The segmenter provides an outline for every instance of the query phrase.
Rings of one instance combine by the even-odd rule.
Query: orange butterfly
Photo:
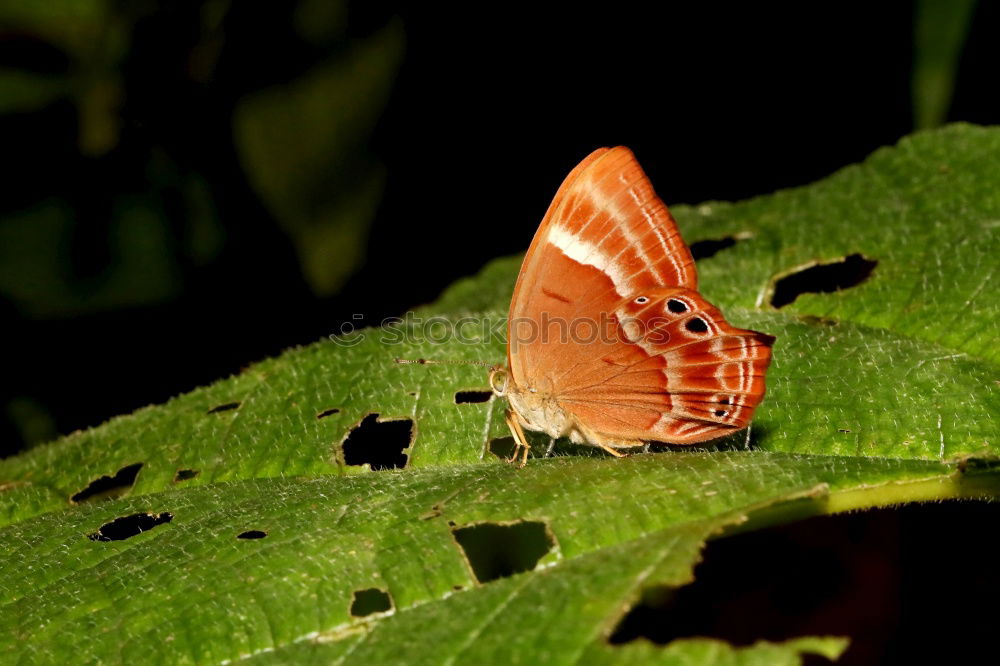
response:
[[[772,336],[731,326],[698,292],[695,263],[671,215],[628,148],[597,149],[571,171],[556,194],[528,250],[516,282],[508,322],[508,367],[494,366],[489,375],[492,390],[509,401],[506,419],[516,444],[511,461],[525,465],[530,447],[524,428],[598,447],[616,456],[624,455],[617,450],[639,447],[650,441],[692,445],[746,428],[765,391],[764,375],[771,359]]]

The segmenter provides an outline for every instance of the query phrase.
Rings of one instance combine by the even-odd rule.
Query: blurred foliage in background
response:
[[[724,89],[712,76],[731,70],[742,76],[732,53],[692,52],[704,16],[568,16],[559,10],[479,14],[356,2],[235,3],[229,0],[0,0],[0,139],[7,171],[0,201],[0,316],[6,339],[0,401],[0,456],[208,382],[262,357],[333,331],[355,311],[388,315],[432,297],[445,284],[495,255],[524,248],[555,183],[539,155],[559,155],[567,168],[598,143],[643,141],[657,133],[684,157],[682,142],[718,141],[702,151],[716,178],[711,189],[674,189],[679,196],[739,197],[793,184],[779,174],[793,170],[805,183],[917,128],[937,126],[947,118],[954,95],[992,83],[993,63],[963,61],[963,44],[991,42],[997,11],[973,1],[922,0],[843,19],[867,32],[853,42],[833,27],[791,12],[781,21],[733,16],[734,34],[747,31],[767,57],[787,64],[787,98],[776,98],[764,79],[741,82],[761,98],[729,107],[685,90],[693,80]],[[881,49],[912,93],[912,119],[888,109],[895,121],[833,128],[793,114],[804,80],[790,48],[824,28],[846,49]],[[768,107],[792,109],[785,136],[767,140],[802,146],[801,132],[843,135],[856,154],[776,167],[730,177],[724,171],[748,150],[726,145],[728,131],[750,136],[735,121],[771,113]],[[653,78],[668,98],[631,110],[607,97],[617,84],[587,57],[627,78],[633,70]],[[506,233],[488,243],[463,239],[461,256],[449,255],[448,234],[503,224]],[[667,114],[682,107],[703,119],[696,128]],[[390,134],[378,129],[386,112],[407,120]],[[633,46],[647,49],[617,65],[615,54]],[[854,67],[847,51],[828,55],[837,66]],[[964,120],[996,121],[993,106]],[[373,255],[371,227],[375,224],[382,254]],[[446,201],[452,178],[467,184]],[[851,104],[874,104],[860,89]],[[573,77],[583,77],[588,90],[571,88]],[[852,91],[824,90],[813,95],[850,95]],[[461,173],[464,162],[485,175]],[[783,74],[767,71],[779,89]],[[389,173],[384,154],[397,156]]]
[[[105,246],[109,261],[86,277],[61,268],[72,265],[61,253],[72,249],[76,218],[87,213],[52,196],[20,202],[24,206],[5,215],[0,287],[19,310],[34,316],[50,317],[161,301],[175,296],[184,278],[185,265],[202,266],[217,259],[227,234],[203,175],[181,163],[168,141],[146,144],[144,154],[124,154],[130,131],[161,139],[136,120],[148,118],[144,104],[172,104],[172,99],[135,99],[133,85],[149,96],[147,78],[165,73],[138,66],[152,45],[144,42],[163,20],[182,30],[161,37],[179,38],[173,46],[177,59],[161,61],[172,71],[160,92],[169,93],[171,84],[205,89],[218,72],[225,38],[224,22],[233,9],[229,0],[211,0],[201,3],[111,2],[107,0],[60,0],[50,3],[5,2],[0,8],[8,62],[0,72],[0,111],[9,117],[60,109],[74,132],[79,161],[129,160],[139,191],[117,192],[102,214],[104,223],[90,239]],[[402,25],[394,19],[361,40],[348,37],[346,3],[302,0],[290,17],[298,48],[309,53],[308,65],[276,85],[237,91],[231,107],[232,144],[248,182],[295,249],[302,276],[315,294],[334,294],[363,255],[365,233],[382,191],[383,170],[367,149],[372,130],[387,100],[403,51]],[[218,109],[194,108],[174,120],[191,120]],[[194,131],[179,123],[169,131]]]
[[[20,347],[36,341],[30,322],[94,322],[82,335],[96,337],[115,327],[114,312],[140,312],[191,297],[190,290],[211,286],[209,298],[252,305],[252,298],[233,298],[237,290],[276,291],[301,302],[336,293],[364,258],[368,229],[382,194],[385,169],[369,148],[372,130],[386,104],[403,54],[404,39],[401,21],[391,16],[355,17],[345,2],[302,0],[293,6],[243,10],[228,0],[185,2],[62,0],[41,3],[4,0],[0,7],[0,129],[10,174],[0,202],[0,295],[7,332],[20,320]],[[4,386],[5,438],[0,454],[53,437],[57,431],[44,402],[25,385]],[[124,341],[120,349],[145,359],[169,341],[155,335],[145,341]],[[283,53],[276,61],[251,43],[259,39]],[[161,330],[171,331],[170,315],[160,312]],[[96,388],[104,379],[96,371],[89,379]],[[62,381],[51,374],[40,383]]]

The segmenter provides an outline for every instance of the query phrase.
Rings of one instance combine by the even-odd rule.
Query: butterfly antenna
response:
[[[445,365],[472,365],[486,367],[491,367],[495,364],[489,361],[471,360],[437,360],[420,358],[418,359],[407,359],[397,358],[393,360],[398,364]]]

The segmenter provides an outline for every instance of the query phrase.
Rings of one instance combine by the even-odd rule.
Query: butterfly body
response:
[[[539,388],[532,386],[519,387],[510,383],[504,394],[512,410],[523,427],[531,430],[543,432],[551,437],[557,438],[568,437],[579,443],[581,436],[575,429],[571,416],[559,404],[558,397],[550,387]]]
[[[687,444],[709,440],[746,427],[764,393],[764,378],[774,337],[734,327],[698,293],[694,262],[667,209],[626,147],[596,150],[571,172],[557,193],[527,253],[514,290],[508,325],[508,365],[491,371],[491,387],[510,402],[507,419],[524,463],[529,447],[524,428],[599,447],[613,453],[654,441]]]

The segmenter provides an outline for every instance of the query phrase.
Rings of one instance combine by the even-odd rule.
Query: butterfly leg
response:
[[[508,409],[505,413],[505,419],[515,441],[515,447],[511,456],[508,460],[509,463],[516,463],[519,453],[523,453],[521,461],[517,468],[522,468],[526,465],[528,454],[531,448],[523,430],[512,410]]]
[[[599,442],[595,442],[594,445],[595,445],[614,456],[614,457],[621,458],[626,457],[631,454],[620,452],[616,450],[612,446]]]
[[[544,456],[546,458],[551,457],[556,441],[556,437],[550,437],[550,441]]]
[[[583,443],[600,448],[618,459],[631,455],[631,453],[621,452],[616,449],[629,448],[635,449],[646,446],[647,442],[640,440],[624,440],[611,438],[596,432],[586,427],[578,423],[576,425],[580,437]]]
[[[648,443],[640,440],[602,440],[599,436],[589,441],[593,445],[598,447],[618,458],[628,457],[635,452],[624,452],[617,450],[623,448],[647,450]]]

